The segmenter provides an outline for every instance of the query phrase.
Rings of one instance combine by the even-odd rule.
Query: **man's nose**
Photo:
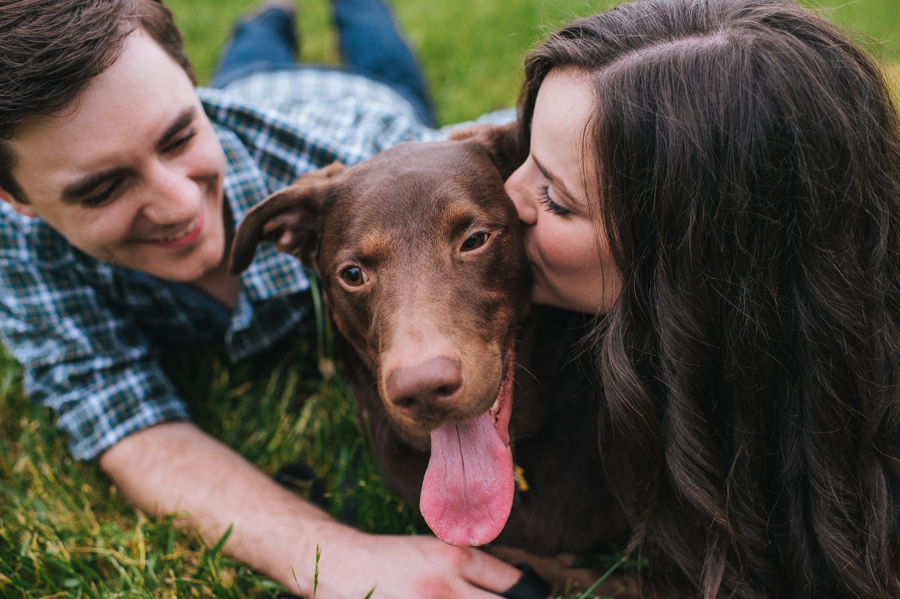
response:
[[[539,193],[539,190],[529,190],[526,182],[528,161],[525,162],[508,178],[504,184],[505,191],[512,200],[516,208],[519,220],[528,225],[535,224],[537,215],[536,208],[536,203],[532,196],[535,193]]]
[[[179,223],[194,218],[199,210],[198,196],[200,191],[197,183],[175,166],[162,163],[158,163],[147,174],[146,196],[143,211],[144,216],[156,224],[168,224]]]

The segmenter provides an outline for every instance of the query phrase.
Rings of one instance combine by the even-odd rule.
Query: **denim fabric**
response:
[[[427,84],[415,57],[401,34],[389,9],[379,0],[336,0],[332,5],[340,52],[346,70],[391,86],[413,105],[420,122],[432,128],[436,122]],[[238,24],[220,59],[211,87],[221,88],[240,78],[256,73],[300,68],[297,62],[298,45],[292,15],[277,9],[270,9]]]

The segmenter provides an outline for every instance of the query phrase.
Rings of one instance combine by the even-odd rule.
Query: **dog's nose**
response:
[[[386,380],[386,391],[391,402],[408,413],[410,417],[423,420],[433,420],[441,418],[452,405],[454,398],[462,385],[462,369],[459,361],[444,356],[432,358],[414,366],[396,368],[389,373]]]

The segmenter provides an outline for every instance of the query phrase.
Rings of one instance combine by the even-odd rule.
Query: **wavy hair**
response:
[[[900,451],[900,125],[885,82],[872,60],[833,25],[786,0],[643,0],[577,21],[559,31],[529,56],[520,104],[522,133],[527,143],[538,88],[551,69],[577,69],[591,74],[596,106],[585,133],[594,168],[585,168],[586,188],[594,190],[596,224],[605,231],[622,281],[622,293],[591,340],[605,394],[599,440],[608,478],[632,525],[631,547],[650,559],[654,573],[682,594],[705,597],[827,598],[900,597]]]

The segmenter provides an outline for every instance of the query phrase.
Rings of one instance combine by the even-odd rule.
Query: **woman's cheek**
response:
[[[592,255],[596,258],[596,253],[591,251],[595,241],[576,228],[560,226],[556,226],[545,231],[546,234],[540,245],[544,262],[547,268],[561,274],[576,269],[583,272]]]

